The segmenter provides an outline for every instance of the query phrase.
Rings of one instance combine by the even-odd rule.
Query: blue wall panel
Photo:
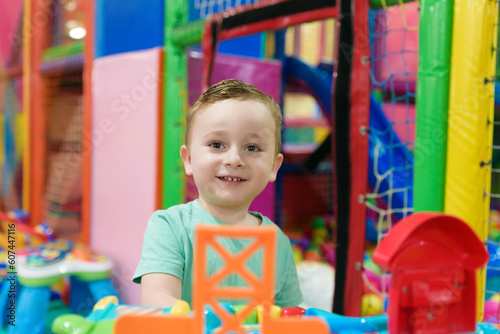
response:
[[[96,0],[95,5],[95,57],[101,57],[114,54],[151,48],[164,45],[164,0],[151,0],[147,1],[133,0],[121,1],[123,0]]]

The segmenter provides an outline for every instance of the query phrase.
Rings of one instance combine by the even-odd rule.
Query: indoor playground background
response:
[[[357,1],[367,10],[353,13],[354,20],[339,19],[343,1],[333,10],[288,27],[282,20],[263,32],[251,25],[212,41],[205,32],[214,14],[258,3],[265,7],[268,1],[234,0],[147,1],[63,0],[44,1],[0,0],[0,207],[3,235],[10,220],[22,220],[27,247],[32,233],[88,245],[93,252],[105,255],[113,264],[110,279],[125,304],[139,304],[140,287],[130,281],[141,254],[142,238],[150,213],[198,197],[193,180],[185,177],[178,149],[183,142],[186,108],[202,93],[204,85],[232,77],[254,85],[280,102],[284,117],[282,133],[284,162],[276,182],[269,185],[250,207],[274,220],[291,238],[305,305],[352,316],[375,315],[385,313],[391,274],[380,270],[371,259],[372,251],[399,221],[415,212],[436,211],[458,216],[469,224],[487,248],[491,260],[478,274],[478,320],[500,323],[500,92],[497,80],[498,2],[483,0],[430,1],[385,0]],[[350,36],[341,29],[341,25],[353,27]]]

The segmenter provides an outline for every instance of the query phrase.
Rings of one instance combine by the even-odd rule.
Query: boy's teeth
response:
[[[241,179],[237,178],[226,177],[222,177],[222,179],[230,181],[241,181]]]

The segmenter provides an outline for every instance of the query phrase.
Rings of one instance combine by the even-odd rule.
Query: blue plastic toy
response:
[[[4,280],[0,294],[0,304],[2,308],[1,324],[4,329],[7,324],[9,334],[41,334],[47,332],[46,327],[51,325],[46,320],[52,295],[51,286],[57,283],[64,277],[69,277],[70,283],[70,312],[82,314],[88,314],[95,303],[103,297],[112,295],[118,297],[118,293],[109,279],[112,267],[111,263],[107,258],[91,252],[86,246],[61,240],[46,243],[41,246],[27,249],[16,252],[16,266],[9,269],[8,275]],[[11,320],[8,305],[16,305],[16,313],[15,324],[9,323]]]

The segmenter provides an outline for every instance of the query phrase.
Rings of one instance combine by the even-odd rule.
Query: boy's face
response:
[[[196,116],[192,125],[189,149],[185,145],[181,149],[181,154],[187,175],[193,175],[196,184],[199,192],[200,199],[207,203],[221,207],[240,207],[246,210],[256,196],[263,191],[268,182],[274,181],[278,170],[283,160],[283,155],[275,155],[276,126],[269,110],[261,102],[250,100],[241,101],[235,100],[225,100],[211,105],[203,110]]]

